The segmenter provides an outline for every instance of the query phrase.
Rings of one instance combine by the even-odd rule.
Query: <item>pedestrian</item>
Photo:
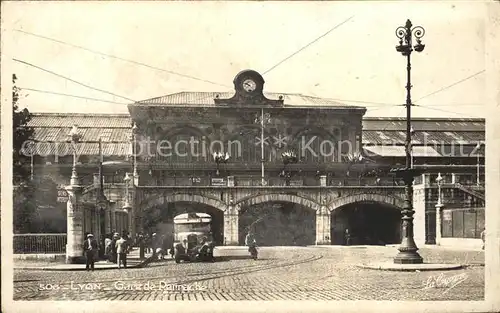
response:
[[[126,258],[127,258],[127,236],[123,236],[116,241],[117,260],[118,268],[121,268],[122,263],[125,269],[127,266]]]
[[[252,231],[250,230],[249,230],[245,238],[245,245],[248,246],[248,250],[252,257],[252,258],[256,260],[257,258],[256,240],[254,235]]]
[[[105,249],[105,257],[107,258],[108,262],[110,262],[111,246],[112,239],[111,238],[111,234],[106,234],[105,243],[104,241]]]
[[[151,247],[153,255],[152,256],[153,259],[156,259],[157,257],[158,240],[157,235],[156,233],[153,233],[151,239]]]
[[[86,269],[87,271],[91,270],[94,271],[95,256],[98,249],[98,245],[92,234],[88,234],[87,237],[86,241],[84,243],[84,249],[86,260]]]
[[[100,260],[104,259],[105,253],[105,235],[103,234],[100,235],[99,246],[99,260]]]
[[[351,243],[351,235],[348,228],[345,231],[345,242],[348,247]]]
[[[486,249],[485,248],[485,229],[483,226],[483,230],[480,235],[481,236],[482,244],[482,250]]]
[[[151,237],[149,233],[148,232],[145,236],[145,252],[146,254],[150,253],[151,245]]]
[[[142,261],[145,257],[145,239],[142,233],[140,233],[138,237],[139,250],[140,254],[140,258]]]
[[[205,261],[208,257],[208,241],[207,237],[203,237],[202,239],[201,237],[200,243],[196,248],[196,259],[199,261]]]
[[[111,250],[110,261],[113,263],[117,263],[117,252],[116,243],[119,238],[119,234],[114,232],[113,237],[111,244]]]

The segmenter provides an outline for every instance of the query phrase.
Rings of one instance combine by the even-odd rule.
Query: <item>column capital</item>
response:
[[[238,204],[228,204],[226,210],[224,211],[224,215],[238,215],[239,212],[241,208],[242,207]]]
[[[70,184],[71,185],[68,185],[64,187],[67,192],[72,193],[77,193],[83,190],[82,186],[78,185],[74,185]]]
[[[329,211],[327,206],[322,205],[316,212],[316,215],[330,215],[330,211]]]

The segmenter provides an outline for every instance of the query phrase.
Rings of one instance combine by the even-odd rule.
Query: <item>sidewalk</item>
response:
[[[14,269],[21,270],[52,271],[86,271],[85,264],[67,264],[59,262],[52,262],[40,260],[41,261],[14,260]],[[243,246],[222,246],[214,248],[214,256],[218,259],[232,260],[237,259],[250,259],[251,257],[248,252],[248,248]],[[141,268],[150,264],[153,260],[151,259],[152,253],[145,253],[145,259],[140,260],[139,255],[139,249],[135,248],[127,255],[127,268]],[[99,261],[94,263],[94,270],[106,270],[117,269],[118,265],[114,263],[109,263],[106,261]],[[165,260],[160,262],[173,261],[169,255],[165,255]]]
[[[35,262],[15,260],[14,263],[14,269],[21,270],[53,271],[86,271],[85,264],[68,264],[52,262]],[[140,268],[145,266],[150,263],[151,254],[146,254],[146,258],[142,260],[139,257],[139,249],[133,249],[127,256],[127,268]],[[95,270],[106,270],[117,269],[118,265],[114,263],[109,263],[106,261],[99,261],[94,263],[95,267]]]

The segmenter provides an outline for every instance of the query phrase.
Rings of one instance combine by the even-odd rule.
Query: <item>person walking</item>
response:
[[[158,244],[158,238],[156,233],[153,233],[151,239],[152,257],[153,260],[156,260],[157,258],[157,253],[158,255],[157,249],[159,245]]]
[[[107,234],[104,242],[105,248],[105,256],[107,259],[109,263],[110,261],[111,247],[111,241],[112,243],[111,234]]]
[[[347,230],[346,228],[345,233],[345,242],[348,247],[351,243],[351,235],[348,228]]]
[[[145,257],[145,248],[146,250],[145,243],[145,239],[142,233],[139,233],[138,239],[139,250],[140,258],[142,261]]]
[[[123,236],[122,237],[116,241],[116,244],[117,260],[118,267],[120,270],[122,263],[124,268],[128,267],[127,266],[127,254],[128,242],[126,236],[121,235]]]
[[[94,271],[95,256],[97,251],[98,251],[98,245],[92,234],[88,234],[87,237],[86,241],[84,243],[84,251],[86,259],[86,269],[87,271],[91,270]]]
[[[118,233],[114,233],[113,236],[113,238],[111,242],[111,248],[110,261],[113,263],[117,263],[117,248],[116,243],[119,238],[119,234]]]
[[[248,233],[245,238],[245,245],[248,246],[248,250],[250,253],[253,259],[256,260],[257,258],[256,240],[254,235],[252,231],[250,230],[249,229]]]

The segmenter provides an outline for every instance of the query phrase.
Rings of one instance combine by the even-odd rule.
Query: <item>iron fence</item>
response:
[[[14,254],[48,254],[65,253],[67,240],[67,233],[33,233],[31,234],[14,234],[13,242],[13,246]]]

